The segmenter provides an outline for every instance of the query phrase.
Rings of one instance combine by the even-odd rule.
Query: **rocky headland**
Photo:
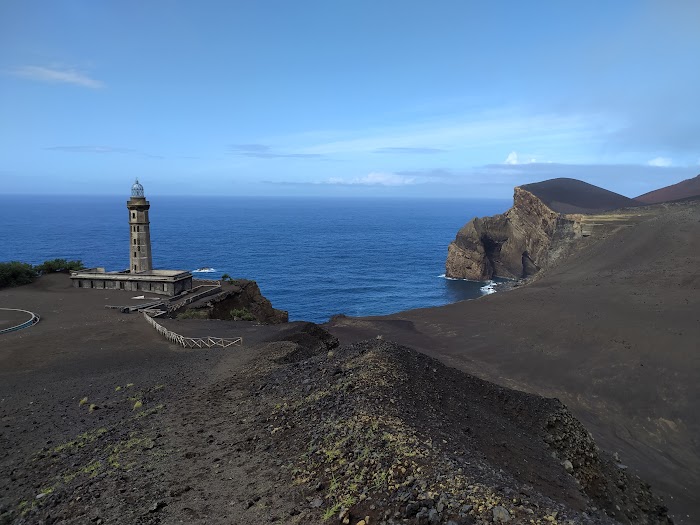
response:
[[[486,218],[474,218],[458,231],[456,238],[448,247],[448,255],[446,263],[446,277],[483,281],[488,280],[495,276],[514,279],[532,276],[550,263],[567,243],[581,235],[580,223],[575,219],[556,212],[547,207],[538,197],[525,189],[517,187],[514,194],[514,204],[506,213]]]
[[[482,281],[497,277],[512,279],[526,278],[553,264],[570,251],[571,244],[582,236],[581,215],[603,212],[618,208],[640,206],[638,202],[610,191],[573,179],[560,178],[516,187],[514,191],[513,206],[503,214],[484,218],[474,218],[458,231],[455,241],[449,244],[446,265],[446,277]]]

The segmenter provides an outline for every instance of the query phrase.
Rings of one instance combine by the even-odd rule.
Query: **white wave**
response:
[[[448,280],[452,280],[456,281],[459,280],[465,280],[463,279],[454,278],[450,277],[447,277],[446,274],[442,274],[437,277],[442,278]]]
[[[204,267],[191,271],[194,273],[211,273],[216,272],[216,269],[208,267]]]
[[[496,285],[497,284],[492,281],[488,281],[485,285],[480,288],[480,291],[485,295],[491,294],[496,292]]]
[[[442,274],[437,277],[442,278],[448,280],[456,281],[460,281],[473,282],[480,283],[484,281],[477,281],[469,279],[459,278],[447,277],[446,274]]]

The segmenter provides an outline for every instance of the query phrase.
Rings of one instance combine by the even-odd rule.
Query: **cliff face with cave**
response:
[[[490,279],[495,276],[507,278],[519,278],[531,276],[550,264],[556,258],[560,248],[581,234],[580,223],[572,217],[563,215],[552,210],[534,194],[520,187],[515,187],[513,206],[503,214],[485,218],[474,218],[459,231],[454,241],[449,245],[446,266],[446,276],[481,281]]]

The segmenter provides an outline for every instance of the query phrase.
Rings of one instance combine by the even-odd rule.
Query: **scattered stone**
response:
[[[149,512],[153,513],[158,511],[164,507],[167,506],[167,503],[161,500],[158,501],[153,503],[149,508]]]
[[[502,506],[496,506],[492,508],[493,520],[496,523],[506,523],[512,519],[508,510]]]
[[[572,471],[573,473],[573,464],[567,459],[562,462],[562,464],[567,472],[571,473]]]

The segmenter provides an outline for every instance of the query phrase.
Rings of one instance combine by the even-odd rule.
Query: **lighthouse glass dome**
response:
[[[131,191],[131,196],[134,197],[144,197],[144,191],[143,186],[138,182],[137,178],[132,186]]]

